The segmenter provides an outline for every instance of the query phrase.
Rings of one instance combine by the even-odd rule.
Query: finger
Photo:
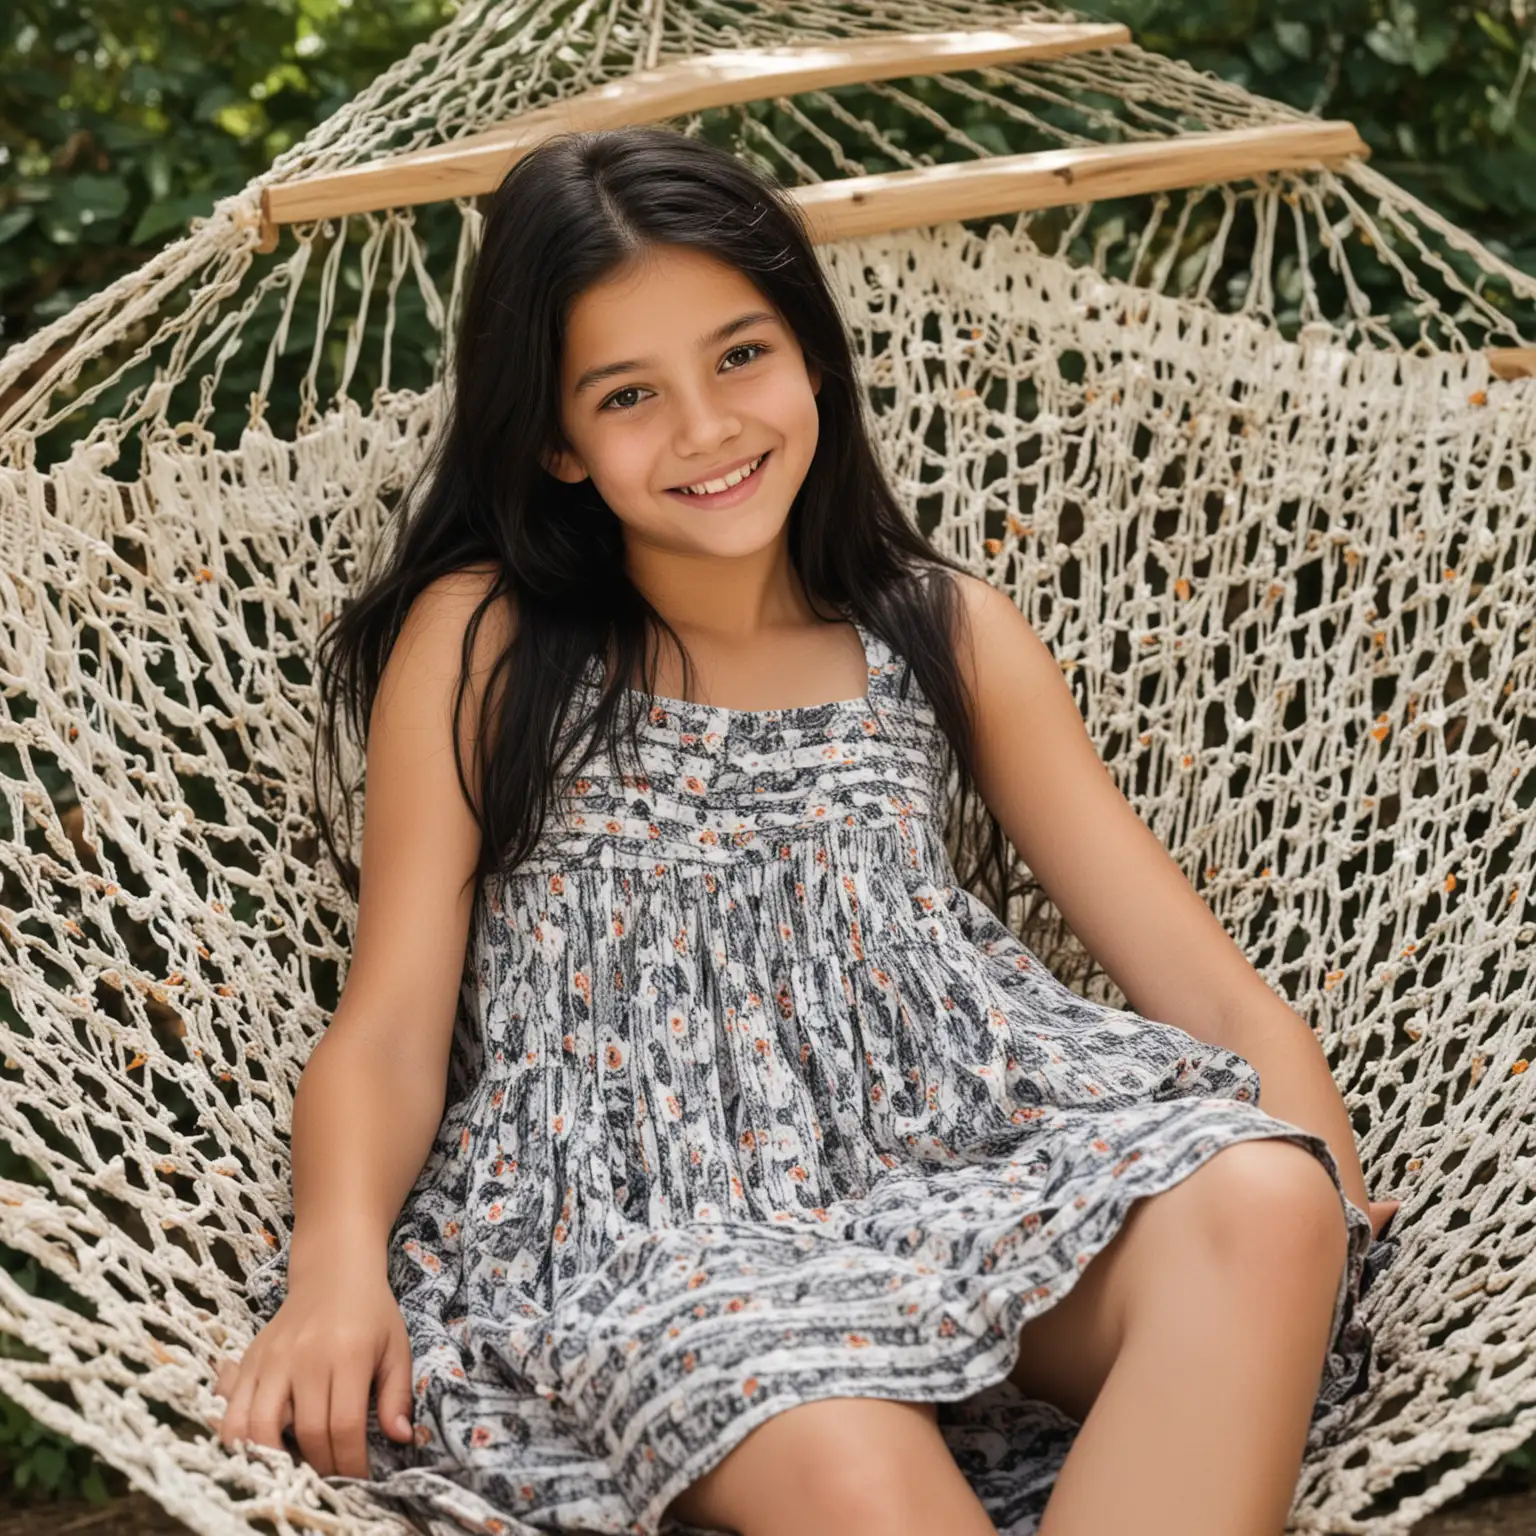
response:
[[[280,1365],[265,1370],[251,1401],[248,1436],[253,1442],[279,1450],[285,1450],[282,1440],[282,1431],[289,1398],[293,1388],[290,1373]]]
[[[241,1375],[243,1365],[249,1357],[248,1351],[245,1357],[219,1356],[216,1361],[217,1371],[214,1393],[228,1400]]]
[[[227,1450],[234,1450],[236,1441],[249,1437],[250,1407],[259,1379],[260,1367],[259,1360],[254,1360],[248,1355],[242,1363],[236,1380],[232,1383],[226,1410],[220,1422],[220,1439]]]
[[[321,1476],[331,1476],[336,1469],[332,1442],[330,1420],[332,1388],[332,1370],[328,1361],[296,1378],[293,1388],[293,1420],[294,1434],[304,1458]]]
[[[332,1380],[331,1440],[336,1456],[336,1470],[344,1476],[366,1478],[370,1475],[367,1448],[367,1422],[373,1371],[369,1362],[365,1359],[348,1361],[339,1365]]]
[[[392,1332],[378,1376],[377,1395],[377,1412],[381,1427],[393,1438],[407,1441],[412,1435],[412,1363],[409,1339],[402,1319],[398,1327]]]

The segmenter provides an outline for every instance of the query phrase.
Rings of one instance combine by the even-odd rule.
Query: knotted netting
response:
[[[1400,1198],[1401,1258],[1365,1301],[1379,1373],[1349,1439],[1304,1465],[1292,1520],[1300,1531],[1401,1533],[1536,1432],[1536,1358],[1527,1339],[1536,1269],[1531,990],[1536,598],[1536,380],[1495,376],[1487,352],[1536,342],[1536,284],[1359,160],[1327,170],[885,233],[818,247],[855,339],[876,439],[893,483],[933,543],[1012,595],[1059,659],[1110,772],[1251,961],[1317,1030],[1352,1114],[1372,1198]],[[400,1515],[275,1450],[223,1450],[210,1360],[252,1337],[243,1279],[288,1233],[292,1093],[344,981],[354,909],[318,848],[309,796],[314,642],[391,528],[437,425],[480,220],[472,199],[294,225],[271,255],[256,251],[260,188],[451,140],[665,60],[729,48],[1078,17],[1062,10],[905,0],[796,4],[468,0],[449,23],[179,241],[0,358],[0,1086],[0,1130],[19,1167],[0,1183],[0,1239],[50,1278],[35,1294],[0,1267],[0,1388],[52,1428],[93,1449],[196,1531],[403,1531]],[[729,147],[789,185],[1008,153],[1294,122],[1304,114],[1128,45],[1058,59],[799,94],[693,114],[674,125]],[[1125,1005],[1041,897],[1006,914],[1059,974],[1096,1000]],[[434,345],[401,345],[403,317]]]

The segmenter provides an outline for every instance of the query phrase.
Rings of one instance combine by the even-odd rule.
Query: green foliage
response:
[[[1502,258],[1536,276],[1536,39],[1530,9],[1520,0],[1322,0],[1107,0],[1095,13],[1130,26],[1140,46],[1177,57],[1252,91],[1323,117],[1352,121],[1371,149],[1373,166],[1470,232]]]
[[[267,166],[452,15],[457,0],[136,0],[12,0],[0,17],[0,340],[13,343],[133,269]],[[1084,12],[1128,24],[1141,45],[1303,110],[1354,122],[1373,151],[1373,164],[1513,264],[1536,275],[1536,40],[1518,0],[1276,0],[1106,0]],[[16,1405],[0,1397],[0,1474],[21,1498],[104,1498],[123,1487],[121,1474],[41,1427]],[[252,336],[220,381],[219,436],[238,430],[259,370],[271,317],[257,317]],[[409,287],[403,290],[395,348],[408,373],[390,383],[425,386],[439,341]],[[952,147],[879,99],[851,91],[847,104],[911,151],[952,159]],[[0,1263],[24,1289],[68,1303],[68,1290],[29,1259],[0,1249]],[[978,117],[956,124],[996,154],[1025,150],[1016,127]],[[750,109],[814,164],[825,151],[774,104]],[[274,429],[290,424],[297,396],[292,359],[283,359],[272,390]],[[455,237],[451,219],[419,210],[434,267],[441,270]],[[0,1175],[41,1183],[41,1171],[0,1145]],[[1536,1473],[1536,1448],[1528,1446],[1502,1459],[1499,1475]],[[295,320],[295,335],[312,334],[317,296],[305,290]],[[379,379],[364,361],[350,391],[363,400]],[[35,1357],[23,1343],[0,1336],[0,1355]],[[325,359],[334,377],[340,374],[343,342],[335,338]],[[1040,117],[1067,125],[1071,109],[1044,106]],[[356,266],[346,266],[342,292],[358,290]],[[88,420],[70,420],[68,436],[84,435]],[[870,171],[896,168],[870,154]]]
[[[11,339],[63,313],[187,230],[189,219],[208,215],[216,199],[231,195],[449,17],[455,0],[394,0],[386,6],[330,0],[13,0],[0,18],[0,131],[8,172],[0,192],[0,307]]]

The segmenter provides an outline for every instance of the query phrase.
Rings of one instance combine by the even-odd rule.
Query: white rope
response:
[[[1090,231],[1087,208],[876,237],[820,250],[852,336],[883,464],[934,544],[1013,595],[1058,657],[1111,772],[1252,961],[1317,1029],[1353,1112],[1372,1195],[1401,1197],[1404,1257],[1366,1299],[1379,1377],[1351,1438],[1304,1468],[1297,1530],[1401,1533],[1536,1432],[1536,1370],[1523,1327],[1536,1274],[1529,965],[1532,936],[1536,385],[1493,378],[1481,348],[1531,343],[1536,284],[1366,165],[1159,197],[1123,225]],[[255,252],[260,185],[451,139],[606,79],[691,51],[1071,13],[955,0],[835,0],[735,11],[722,0],[469,0],[446,24],[181,240],[0,358],[0,791],[14,831],[0,847],[0,1130],[45,1183],[0,1182],[0,1238],[67,1284],[80,1309],[33,1297],[0,1271],[0,1326],[29,1348],[0,1360],[0,1388],[205,1533],[405,1530],[398,1518],[277,1453],[229,1456],[216,1441],[208,1350],[240,1351],[253,1332],[241,1279],[287,1232],[292,1093],[347,961],[353,910],[312,845],[310,657],[434,435],[481,222],[467,201],[431,213],[461,220],[450,270],[433,270],[418,210],[364,216],[353,314],[347,219],[290,228],[272,256]],[[795,146],[750,113],[733,113],[742,153],[792,183],[873,155],[911,161],[896,127],[946,124],[948,153],[985,152],[959,125],[977,109],[1065,144],[1292,120],[1301,115],[1181,64],[1121,48],[946,80],[936,94],[884,82],[879,127],[827,92],[783,103]],[[216,435],[225,366],[258,315],[273,333],[237,442]],[[1123,1001],[1063,930],[1031,940],[1065,979],[1104,1002]],[[399,348],[395,316],[408,299],[442,339],[435,377]],[[36,442],[87,409],[101,422],[62,462],[38,468]],[[301,429],[285,441],[269,422],[269,391],[300,372]],[[1415,314],[1419,338],[1396,340],[1388,305]],[[364,402],[348,393],[375,360],[384,383]]]

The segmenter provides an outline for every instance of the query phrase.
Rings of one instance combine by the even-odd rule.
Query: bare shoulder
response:
[[[368,735],[359,902],[351,968],[335,1021],[411,1054],[436,1081],[445,1068],[483,835],[466,792],[479,799],[483,758],[479,746],[485,676],[507,644],[512,625],[511,602],[491,602],[473,642],[468,686],[457,712],[459,755],[454,757],[454,727],[469,619],[492,590],[494,571],[465,569],[434,579],[413,600],[388,658],[373,705]]]
[[[398,640],[441,645],[455,639],[461,642],[472,614],[484,603],[495,585],[497,572],[491,565],[466,566],[435,578],[418,594],[407,613]],[[515,604],[509,592],[486,608],[476,638],[476,670],[480,670],[479,662],[503,650],[515,631]]]
[[[960,597],[967,630],[956,657],[984,720],[988,705],[1014,705],[1032,700],[1046,687],[1063,688],[1059,665],[1024,613],[1007,593],[989,581],[966,572],[950,572]]]

